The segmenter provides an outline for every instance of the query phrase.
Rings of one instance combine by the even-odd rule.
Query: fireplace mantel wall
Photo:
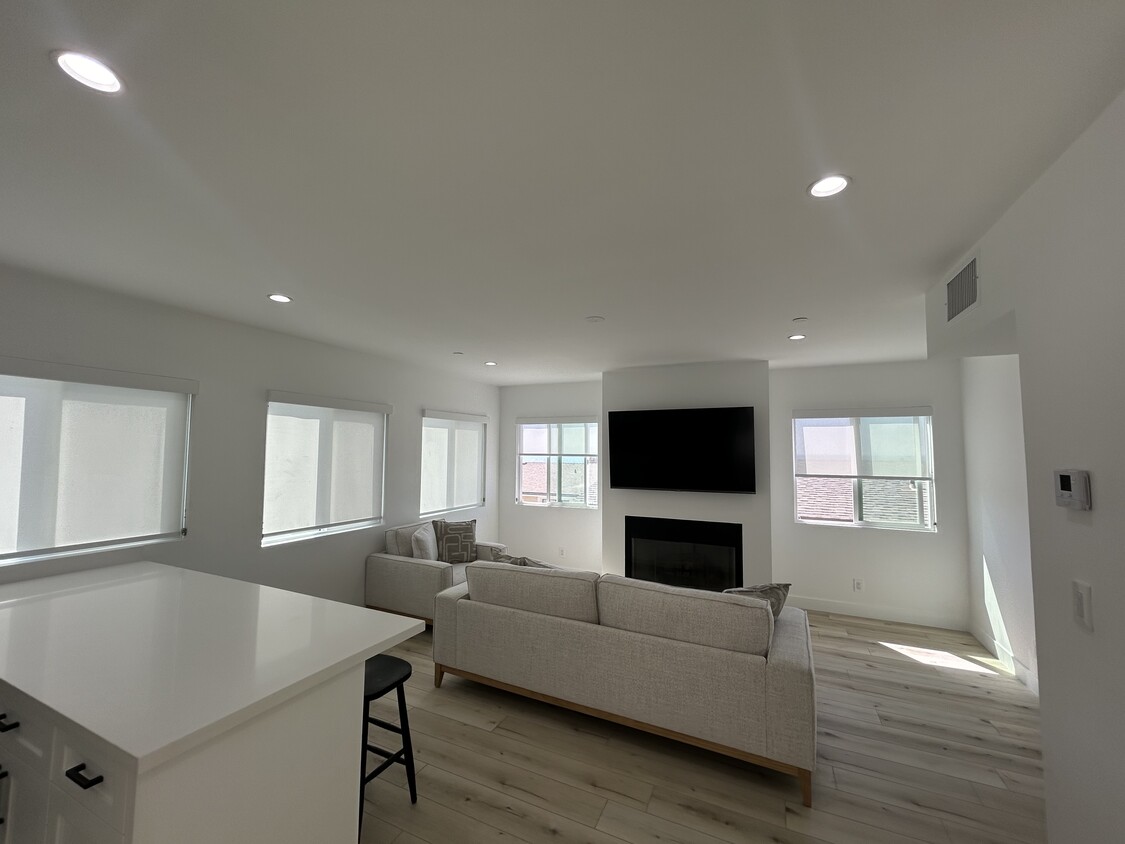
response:
[[[601,451],[602,543],[603,571],[624,575],[624,517],[628,515],[741,523],[743,527],[743,574],[745,583],[766,583],[772,580],[771,541],[769,408],[769,369],[766,361],[741,361],[623,369],[604,373],[602,381]],[[608,411],[708,406],[754,406],[755,412],[756,494],[748,495],[610,489],[608,473]]]

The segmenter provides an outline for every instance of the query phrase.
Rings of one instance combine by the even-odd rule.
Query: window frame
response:
[[[520,418],[516,420],[516,458],[515,503],[520,506],[543,508],[558,508],[596,510],[600,509],[600,420],[595,414],[571,417],[552,417]],[[562,461],[566,457],[583,459],[587,467],[591,458],[597,461],[598,479],[598,490],[595,503],[590,504],[587,486],[583,486],[583,502],[562,502]],[[547,501],[541,502],[523,501],[522,468],[524,457],[545,457],[547,466],[546,493]],[[523,451],[523,427],[545,426],[558,429],[557,440],[548,432],[548,450],[544,452]],[[580,424],[584,426],[584,441],[588,448],[593,445],[594,451],[574,452],[563,450],[562,426]],[[552,492],[550,480],[550,463],[556,462],[556,489]],[[552,452],[552,441],[557,441],[559,450]],[[556,500],[551,500],[552,494],[556,495]]]
[[[877,408],[801,411],[794,411],[790,428],[794,486],[793,491],[794,520],[798,524],[915,532],[920,533],[936,533],[938,529],[936,478],[933,444],[933,408],[924,406],[901,408]],[[849,419],[851,428],[857,469],[856,474],[834,474],[798,472],[798,422],[817,419]],[[919,450],[930,475],[882,475],[858,471],[866,463],[876,459],[870,449],[870,432],[863,423],[863,419],[885,419],[890,418],[912,418],[919,435]],[[922,482],[929,485],[929,501],[930,525],[923,521],[924,488],[918,485],[919,509],[919,522],[915,524],[864,519],[863,481],[899,481]],[[852,489],[853,517],[852,521],[801,518],[799,514],[798,486],[797,481],[802,478],[850,480]],[[926,420],[924,424],[918,424],[919,419]]]
[[[485,505],[486,495],[488,417],[484,415],[459,412],[423,409],[421,431],[423,439],[428,420],[445,424],[431,426],[437,428],[445,428],[455,434],[448,437],[446,459],[446,495],[445,506],[430,510],[423,510],[421,498],[426,470],[425,461],[426,451],[421,441],[419,448],[419,518],[428,519],[441,514],[478,509]],[[457,453],[455,432],[463,425],[465,430],[470,426],[480,426],[480,446],[477,464],[477,496],[472,504],[455,505],[456,487]]]
[[[385,511],[385,489],[386,457],[389,423],[393,408],[391,404],[301,394],[284,391],[271,390],[267,394],[266,416],[267,432],[263,440],[263,454],[261,532],[261,548],[269,547],[368,528],[383,524]],[[351,411],[382,416],[382,437],[377,440],[373,452],[373,492],[377,500],[376,512],[370,516],[334,522],[320,519],[330,519],[332,477],[333,431],[331,426],[321,426],[318,432],[318,464],[315,507],[318,521],[315,525],[265,532],[265,505],[268,446],[268,422],[273,404],[285,405],[290,411],[281,415],[297,418],[324,420],[324,411]],[[329,466],[329,471],[319,471],[320,466]]]
[[[132,403],[138,406],[171,408],[167,395],[183,396],[183,439],[166,440],[164,465],[180,464],[179,483],[161,488],[162,497],[175,496],[178,519],[173,529],[150,534],[136,534],[84,542],[20,549],[0,554],[0,567],[34,561],[115,550],[181,540],[187,533],[192,417],[199,383],[195,380],[38,360],[0,356],[0,375],[56,383],[51,408],[46,397],[24,398],[24,416],[51,416],[49,420],[56,430],[61,423],[62,405],[67,400],[105,404],[130,405],[121,394],[100,394],[103,389],[153,393],[149,400]],[[40,522],[56,519],[62,443],[56,437],[50,449],[47,442],[27,443],[25,434],[21,457],[25,472],[28,462],[41,471],[40,480],[49,479],[51,483],[40,483],[30,489],[21,484],[17,509],[21,521],[28,512]],[[33,501],[52,494],[56,499],[56,507],[35,509]],[[58,524],[50,532],[57,538]]]

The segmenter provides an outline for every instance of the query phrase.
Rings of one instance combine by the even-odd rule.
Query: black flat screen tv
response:
[[[755,493],[754,407],[715,407],[711,408],[612,411],[608,413],[610,486],[614,488],[729,493]]]

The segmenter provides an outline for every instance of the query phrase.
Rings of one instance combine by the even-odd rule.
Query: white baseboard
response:
[[[968,629],[967,619],[949,617],[939,613],[932,613],[904,610],[898,607],[867,604],[790,595],[787,602],[802,609],[841,614],[963,631]]]

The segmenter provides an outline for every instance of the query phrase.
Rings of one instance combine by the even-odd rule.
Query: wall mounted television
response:
[[[727,493],[755,493],[754,407],[713,407],[708,408],[612,411],[608,412],[610,486],[614,488]]]

